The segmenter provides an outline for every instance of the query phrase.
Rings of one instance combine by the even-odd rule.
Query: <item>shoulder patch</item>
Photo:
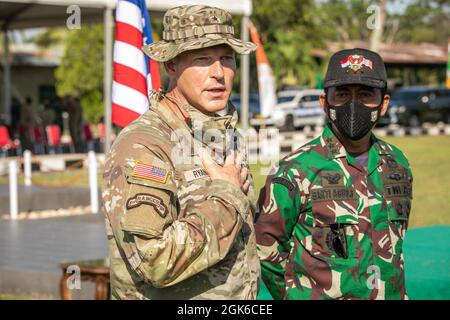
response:
[[[140,161],[135,161],[135,164],[131,172],[131,176],[134,177],[149,180],[163,184],[167,183],[168,171],[166,169],[149,164],[144,163]]]
[[[292,191],[295,187],[295,186],[292,182],[285,178],[281,177],[276,177],[271,180],[275,183],[277,183],[283,185],[290,191]]]
[[[138,193],[133,197],[128,199],[126,203],[126,207],[128,210],[131,209],[136,208],[144,204],[152,206],[158,213],[162,218],[165,218],[167,214],[168,209],[167,208],[164,204],[162,199],[159,197],[151,194],[145,193]]]

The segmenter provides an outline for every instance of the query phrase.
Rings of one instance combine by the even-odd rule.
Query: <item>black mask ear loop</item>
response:
[[[328,120],[332,122],[336,121],[337,117],[336,116],[336,112],[334,108],[330,108],[330,104],[331,105],[328,98],[329,97],[328,92],[329,94],[329,88],[326,88],[324,89],[325,93],[325,98],[326,104],[327,104],[325,108],[326,108],[325,113],[327,114],[328,118]]]

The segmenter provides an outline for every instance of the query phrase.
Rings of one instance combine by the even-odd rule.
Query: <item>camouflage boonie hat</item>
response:
[[[164,28],[162,40],[143,47],[143,51],[151,58],[156,61],[161,62],[169,61],[182,52],[224,44],[229,45],[233,50],[239,54],[247,54],[257,49],[257,45],[251,42],[244,42],[234,37],[234,29],[232,23],[232,17],[230,13],[224,10],[219,8],[201,5],[186,5],[173,8],[167,11],[164,16]]]

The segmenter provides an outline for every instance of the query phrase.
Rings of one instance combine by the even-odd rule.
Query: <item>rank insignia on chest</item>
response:
[[[144,163],[139,161],[135,161],[135,164],[131,173],[131,176],[138,178],[154,181],[163,184],[165,184],[167,180],[168,172],[166,169],[154,166],[154,165]]]

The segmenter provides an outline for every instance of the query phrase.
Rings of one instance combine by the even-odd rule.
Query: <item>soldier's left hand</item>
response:
[[[239,154],[236,159],[236,165],[240,167],[241,167],[240,177],[241,183],[241,190],[246,194],[247,194],[251,184],[249,171],[247,167],[242,165],[242,156]]]

